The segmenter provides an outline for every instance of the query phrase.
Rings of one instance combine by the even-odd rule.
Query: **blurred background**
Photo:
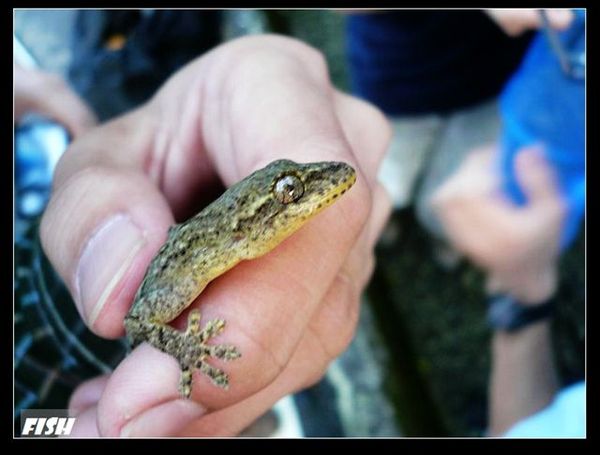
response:
[[[274,409],[246,431],[245,435],[284,436],[482,436],[487,426],[487,388],[490,366],[490,330],[487,325],[482,273],[467,261],[445,255],[417,220],[414,208],[410,205],[395,210],[377,248],[377,267],[364,298],[357,334],[347,351],[332,364],[323,380],[316,386],[281,401]],[[16,10],[14,14],[15,60],[26,66],[36,67],[62,75],[91,106],[102,121],[111,118],[143,102],[182,64],[224,41],[248,34],[271,32],[293,36],[321,50],[326,57],[334,85],[344,91],[351,91],[346,44],[346,16],[336,12],[317,10],[306,11],[248,10],[207,11],[188,25],[203,32],[197,40],[182,47],[176,40],[162,53],[168,56],[159,67],[145,57],[143,50],[155,43],[146,42],[138,54],[131,50],[125,58],[119,51],[125,46],[120,33],[133,27],[149,10],[113,18],[114,31],[107,31],[106,16],[94,10]],[[72,388],[87,378],[109,371],[120,361],[126,350],[124,342],[101,340],[90,333],[80,321],[69,296],[42,253],[37,240],[37,224],[48,195],[53,166],[69,141],[68,133],[55,124],[36,117],[20,123],[15,130],[17,193],[16,207],[15,318],[15,422],[22,408],[65,408]],[[568,385],[585,376],[585,246],[583,229],[561,258],[557,316],[554,320],[553,343],[562,385]],[[100,70],[94,73],[83,61]],[[100,50],[94,43],[101,41],[105,43]]]

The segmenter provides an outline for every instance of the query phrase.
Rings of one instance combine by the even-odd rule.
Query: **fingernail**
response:
[[[118,214],[108,220],[99,228],[88,242],[80,259],[76,275],[77,299],[76,303],[80,312],[86,319],[91,326],[94,322],[114,288],[118,285],[139,251],[146,242],[142,231],[134,224],[129,216],[125,214]]]
[[[150,409],[135,417],[122,428],[120,434],[121,437],[151,436],[156,437],[173,436],[182,430],[190,423],[205,414],[205,409],[197,403],[189,400],[183,400],[179,399],[177,400],[168,402]]]

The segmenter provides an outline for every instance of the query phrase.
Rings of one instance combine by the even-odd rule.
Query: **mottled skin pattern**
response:
[[[196,310],[189,311],[187,331],[180,332],[167,325],[193,302],[209,282],[233,267],[240,261],[258,257],[270,251],[299,228],[312,217],[331,204],[354,184],[356,177],[354,169],[345,163],[325,162],[301,164],[288,160],[278,160],[255,172],[230,188],[220,197],[199,213],[185,222],[171,227],[166,241],[150,264],[130,310],[125,319],[125,328],[133,347],[145,341],[178,360],[182,371],[178,390],[185,399],[191,396],[192,372],[196,368],[209,377],[216,386],[228,388],[228,375],[205,361],[212,356],[227,361],[242,356],[234,345],[208,345],[207,341],[221,332],[225,326],[225,320],[213,319],[200,328],[200,312]]]

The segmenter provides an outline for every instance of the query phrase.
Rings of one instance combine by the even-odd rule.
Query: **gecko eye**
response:
[[[274,192],[276,197],[281,203],[286,204],[297,201],[304,194],[304,187],[300,179],[293,175],[287,175],[277,180],[274,187]]]

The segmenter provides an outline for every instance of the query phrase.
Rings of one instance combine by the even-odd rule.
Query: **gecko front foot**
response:
[[[220,319],[210,320],[201,330],[200,325],[201,315],[199,310],[195,309],[190,311],[186,333],[181,334],[183,338],[181,348],[176,356],[182,371],[179,386],[179,390],[183,398],[189,398],[191,394],[192,380],[192,373],[194,369],[198,369],[211,379],[212,383],[222,388],[227,389],[229,385],[228,375],[221,370],[208,364],[205,359],[212,357],[228,361],[241,357],[241,355],[235,346],[223,344],[213,345],[205,344],[208,340],[219,334],[225,328],[225,321]]]

